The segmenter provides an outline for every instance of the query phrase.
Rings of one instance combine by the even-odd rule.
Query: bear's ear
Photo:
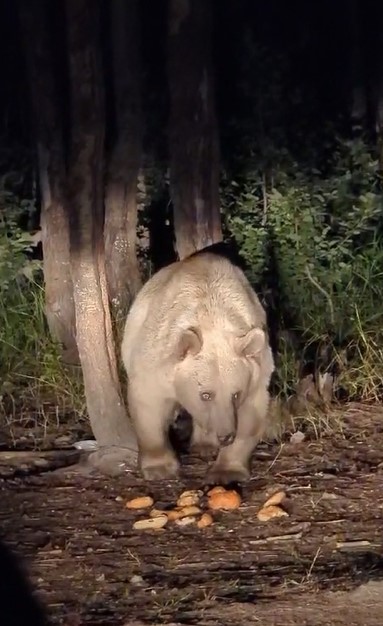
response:
[[[190,328],[184,331],[183,331],[180,337],[177,348],[177,352],[178,358],[182,360],[189,354],[193,356],[197,354],[200,350],[202,346],[203,341],[202,336],[198,328]]]
[[[253,358],[257,357],[264,347],[265,343],[265,334],[263,330],[259,328],[253,328],[244,336],[236,338],[235,347],[238,354],[246,358]]]

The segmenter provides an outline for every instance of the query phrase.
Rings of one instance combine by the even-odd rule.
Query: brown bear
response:
[[[185,409],[193,418],[193,444],[210,444],[220,450],[207,478],[207,482],[224,484],[248,480],[250,476],[250,459],[255,446],[265,432],[269,401],[269,382],[275,366],[267,335],[265,311],[242,270],[225,257],[207,252],[202,252],[163,268],[153,275],[139,292],[128,314],[121,349],[122,358],[128,377],[128,407],[138,440],[140,469],[147,480],[177,477],[179,462],[169,442],[168,431],[179,410]]]

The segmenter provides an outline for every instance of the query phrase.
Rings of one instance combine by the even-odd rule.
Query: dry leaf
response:
[[[298,444],[303,442],[305,439],[305,434],[302,432],[298,430],[291,435],[290,439],[290,443],[294,444]]]
[[[329,373],[320,374],[319,372],[318,381],[319,392],[326,404],[330,404],[333,398],[334,382],[334,376]]]

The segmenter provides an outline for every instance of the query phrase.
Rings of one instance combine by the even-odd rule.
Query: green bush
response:
[[[324,346],[338,368],[338,382],[351,396],[368,398],[377,396],[383,375],[383,330],[383,311],[381,305],[383,293],[383,197],[380,186],[377,163],[362,140],[344,142],[339,141],[324,174],[313,168],[304,172],[291,160],[289,168],[274,168],[271,188],[267,192],[261,173],[247,174],[244,182],[231,181],[224,184],[225,213],[228,225],[235,237],[250,268],[250,280],[261,283],[263,274],[269,267],[273,254],[274,286],[278,291],[281,312],[281,325],[287,317],[293,325],[292,329],[300,338],[300,361],[304,361],[310,347],[322,353]],[[282,388],[295,385],[297,373],[296,360],[289,350],[288,367],[284,362]]]
[[[19,283],[23,276],[26,278],[32,278],[35,270],[39,269],[40,265],[37,261],[32,261],[27,258],[27,253],[31,253],[35,244],[34,237],[20,227],[20,220],[27,213],[34,211],[34,203],[26,201],[19,201],[12,192],[8,190],[6,184],[7,180],[4,176],[0,183],[0,295],[3,301],[9,290],[13,288],[15,281]]]
[[[44,294],[41,263],[30,255],[36,243],[34,237],[21,227],[21,220],[28,212],[35,211],[33,202],[21,201],[8,187],[6,178],[1,181],[0,192],[0,416],[8,421],[14,417],[21,418],[25,413],[29,418],[34,415],[45,420],[48,413],[57,419],[57,414],[67,411],[83,414],[84,408],[80,380],[66,371],[60,361],[60,351],[49,335],[44,314]]]

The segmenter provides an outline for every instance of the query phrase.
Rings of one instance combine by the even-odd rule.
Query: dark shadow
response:
[[[160,197],[153,200],[148,209],[148,215],[147,224],[149,233],[150,247],[150,258],[153,273],[164,267],[177,260],[174,243],[174,236],[173,217],[168,195],[166,189]]]
[[[227,259],[234,265],[238,267],[245,272],[249,269],[248,265],[243,257],[240,253],[239,248],[234,238],[232,238],[227,240],[216,243],[199,250],[192,254],[191,257],[197,256],[203,253],[208,253],[223,257]]]
[[[190,446],[193,429],[193,420],[190,414],[185,409],[181,409],[174,423],[169,427],[169,440],[173,448],[179,457],[181,454],[187,454],[190,450]]]
[[[2,540],[0,540],[0,622],[1,626],[49,626],[49,622],[41,605],[35,596],[25,568],[18,559]]]

